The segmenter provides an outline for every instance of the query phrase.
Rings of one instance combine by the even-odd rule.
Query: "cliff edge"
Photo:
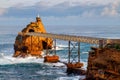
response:
[[[120,80],[120,44],[109,44],[107,45],[103,48],[96,48],[92,47],[91,49],[92,49],[89,53],[88,63],[86,80]]]

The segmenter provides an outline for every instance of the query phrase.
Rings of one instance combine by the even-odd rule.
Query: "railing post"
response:
[[[38,49],[39,51],[40,46],[39,48],[40,44],[40,40],[38,35],[38,46],[39,44]]]
[[[32,50],[32,34],[31,36],[31,52]]]
[[[56,39],[54,39],[55,43],[54,46],[55,52],[55,56],[56,54]]]
[[[104,44],[104,40],[99,40],[99,48],[103,48]]]
[[[70,45],[71,41],[68,41],[68,52],[69,50],[68,55],[68,63],[70,63],[70,56],[71,52],[70,49]]]
[[[80,62],[80,42],[78,42],[78,62]]]
[[[49,52],[48,49],[48,44],[46,46],[46,54],[47,56]],[[46,39],[47,41],[48,42],[48,38]]]

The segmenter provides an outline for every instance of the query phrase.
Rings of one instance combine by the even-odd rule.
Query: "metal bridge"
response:
[[[58,39],[68,41],[68,62],[71,62],[71,58],[72,52],[74,48],[77,48],[77,52],[78,62],[80,62],[80,44],[81,42],[86,43],[95,44],[99,45],[100,48],[103,48],[106,44],[111,43],[119,43],[120,45],[120,39],[114,39],[100,38],[91,37],[83,36],[79,36],[71,35],[61,34],[47,33],[43,33],[35,32],[23,33],[21,32],[18,34],[23,35],[35,36],[42,37],[51,38],[55,40],[55,47],[56,45],[56,39]],[[78,42],[75,44],[73,44],[72,41],[74,42]],[[77,46],[79,47],[76,47]],[[56,52],[55,53],[56,55]],[[74,58],[73,59],[74,61]]]
[[[114,39],[100,38],[92,37],[82,36],[68,35],[64,34],[60,34],[48,33],[41,33],[35,32],[32,32],[28,33],[18,33],[24,35],[37,36],[44,37],[48,38],[57,39],[68,41],[81,42],[93,44],[97,44],[100,46],[98,47],[103,47],[105,45],[109,43],[120,43],[120,39]]]

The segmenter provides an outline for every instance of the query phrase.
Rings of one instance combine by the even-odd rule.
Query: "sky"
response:
[[[38,14],[41,17],[44,24],[45,25],[73,25],[71,26],[78,25],[120,25],[120,0],[0,0],[0,25],[20,25],[24,24],[23,25],[27,24],[31,21],[35,21],[35,18]]]

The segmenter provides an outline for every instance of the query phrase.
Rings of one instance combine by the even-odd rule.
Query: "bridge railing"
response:
[[[93,44],[97,44],[100,46],[98,47],[103,47],[105,45],[109,43],[120,43],[120,39],[114,39],[100,38],[93,37],[83,36],[79,36],[71,35],[61,34],[47,33],[31,32],[27,33],[20,33],[22,32],[18,33],[22,35],[36,36],[44,37],[48,38],[57,39],[68,41],[81,42]]]

